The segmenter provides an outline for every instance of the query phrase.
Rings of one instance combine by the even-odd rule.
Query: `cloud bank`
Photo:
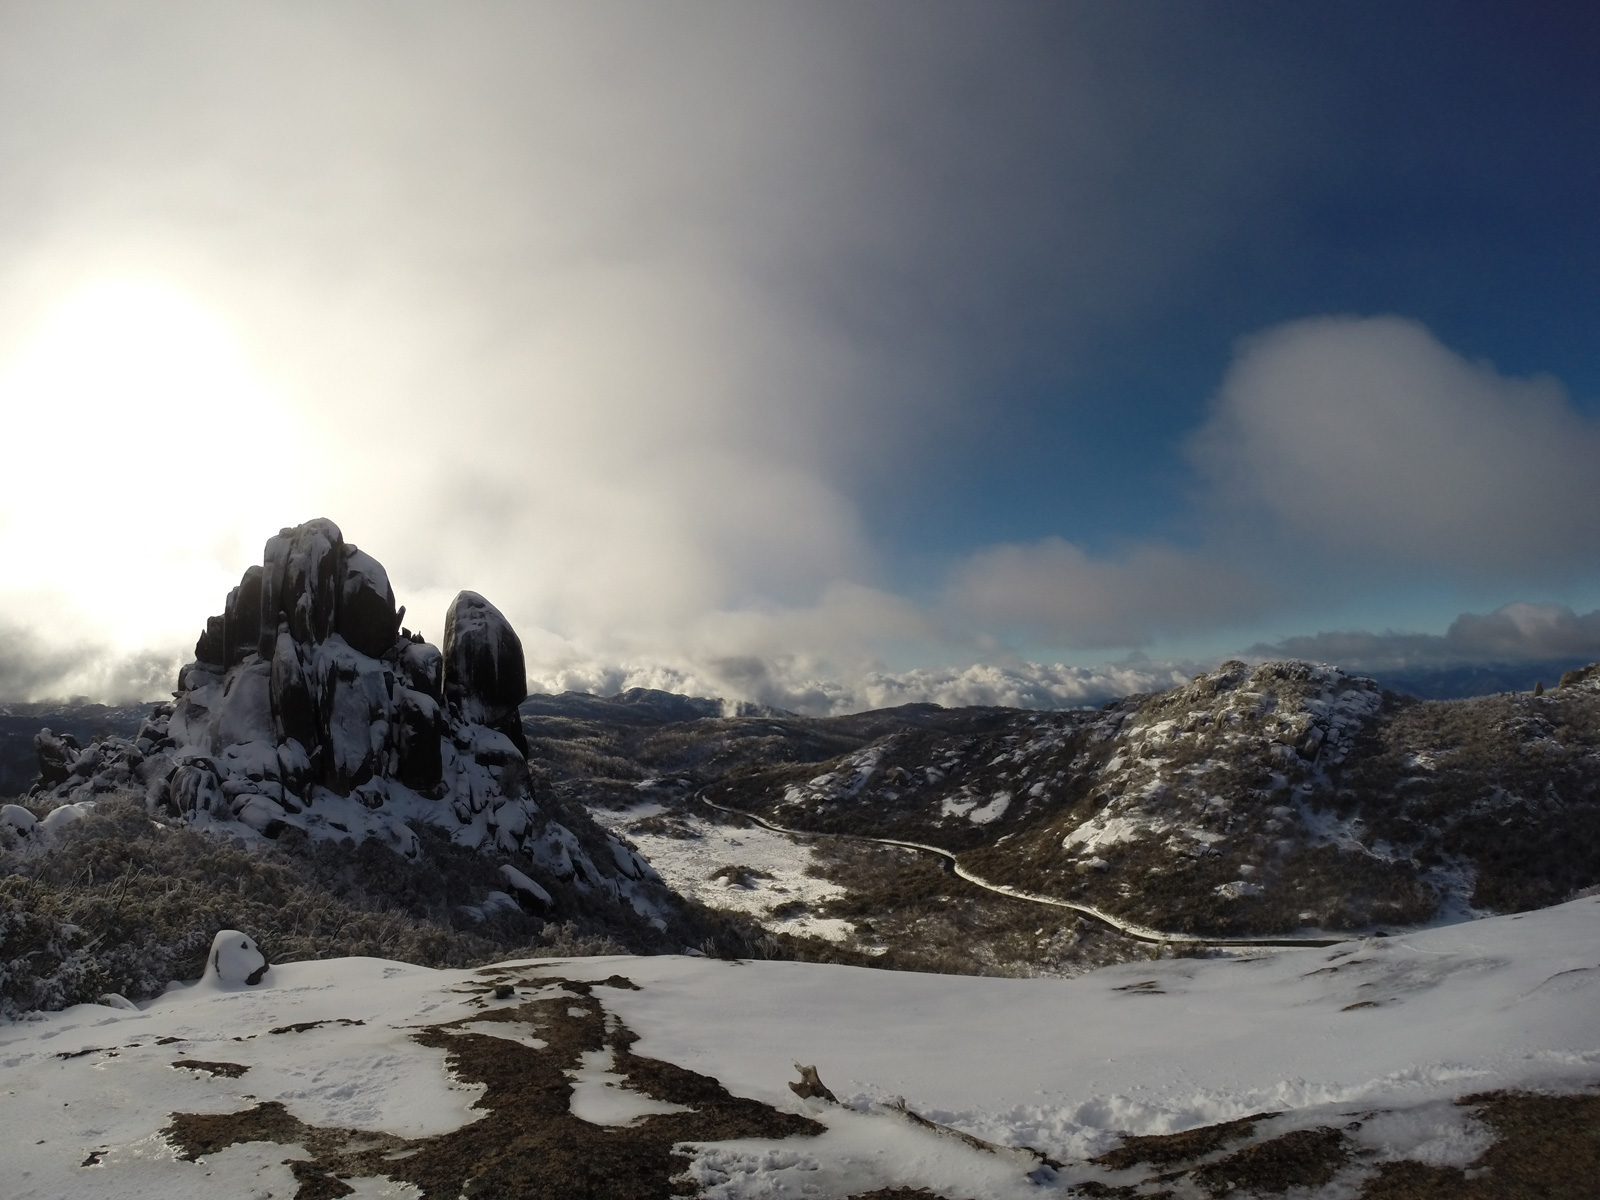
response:
[[[1554,378],[1511,378],[1453,352],[1414,320],[1384,317],[1318,317],[1290,322],[1244,339],[1189,449],[1198,472],[1193,511],[1200,536],[1189,546],[1153,540],[1098,557],[1058,537],[980,550],[954,568],[946,599],[953,609],[982,628],[1020,627],[1070,647],[1131,647],[1198,631],[1234,628],[1268,612],[1290,611],[1322,592],[1351,594],[1374,578],[1568,580],[1592,576],[1600,540],[1600,424],[1583,414]],[[1515,604],[1482,621],[1519,631],[1497,642],[1514,658],[1531,644],[1534,607]],[[1455,652],[1501,653],[1453,628],[1439,643]],[[1348,649],[1328,656],[1338,660],[1377,635],[1352,633]]]
[[[1158,683],[1161,669],[1028,665],[1030,659],[1142,647],[1182,660],[1185,643],[1298,610],[1340,581],[1414,570],[1508,581],[1586,574],[1600,535],[1595,429],[1553,380],[1507,378],[1402,318],[1318,318],[1271,327],[1244,341],[1194,435],[1187,509],[1110,552],[1063,535],[936,547],[917,587],[872,518],[884,495],[913,507],[967,468],[974,429],[1004,421],[1011,373],[1050,375],[1123,322],[1158,309],[1317,166],[1323,99],[1273,48],[1193,10],[1150,21],[1099,6],[609,4],[238,6],[0,8],[0,420],[25,451],[0,480],[0,696],[164,694],[151,664],[174,660],[275,528],[325,514],[386,565],[413,626],[437,639],[446,602],[461,587],[488,594],[523,633],[542,684],[603,689],[646,681],[815,712],[942,697],[1034,704],[1086,702]],[[1204,51],[1227,42],[1229,70]]]
[[[1578,615],[1566,606],[1518,603],[1484,614],[1462,614],[1453,621],[1444,635],[1396,633],[1328,632],[1254,645],[1247,651],[1252,657],[1271,658],[1289,657],[1334,663],[1359,670],[1391,673],[1477,664],[1511,664],[1562,661],[1600,662],[1600,610]]]

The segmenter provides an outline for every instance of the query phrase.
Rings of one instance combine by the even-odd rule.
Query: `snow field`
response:
[[[415,1043],[408,1024],[451,1020],[474,1011],[438,972],[372,958],[274,965],[256,987],[209,982],[175,988],[131,1011],[88,1005],[0,1025],[0,1117],[7,1153],[0,1161],[0,1194],[9,1198],[144,1197],[292,1196],[298,1186],[282,1160],[306,1155],[293,1147],[256,1143],[233,1146],[198,1163],[183,1162],[158,1133],[173,1112],[226,1113],[276,1099],[308,1123],[423,1136],[453,1129],[477,1117],[470,1107],[484,1089],[451,1080],[444,1053]],[[236,1064],[249,1068],[235,1079],[171,1065],[175,1060]],[[303,1031],[286,1027],[322,1021]]]
[[[1106,1175],[1082,1160],[1116,1146],[1122,1133],[1157,1135],[1276,1110],[1270,1133],[1333,1124],[1372,1152],[1319,1196],[1352,1195],[1366,1164],[1404,1156],[1435,1164],[1469,1164],[1491,1136],[1454,1098],[1501,1087],[1578,1091],[1600,1082],[1600,897],[1416,934],[1241,959],[1131,962],[1067,980],[937,976],[785,962],[724,962],[681,956],[530,961],[516,966],[522,999],[568,995],[558,982],[624,975],[639,988],[594,987],[607,1022],[639,1035],[631,1051],[715,1077],[731,1092],[823,1123],[820,1136],[696,1144],[688,1174],[716,1198],[842,1194],[895,1185],[998,1200],[1063,1193],[1072,1182]],[[427,970],[368,958],[277,965],[258,986],[210,982],[173,990],[133,1011],[89,1005],[0,1025],[0,1194],[9,1198],[291,1196],[293,1146],[246,1142],[189,1163],[158,1135],[174,1112],[227,1113],[275,1100],[301,1121],[416,1137],[479,1120],[478,1090],[450,1078],[443,1053],[416,1044],[416,1029],[478,1015],[488,1001],[483,972]],[[573,1115],[591,1123],[625,1127],[663,1109],[616,1076],[609,1053],[589,1053],[574,1072]],[[796,1061],[814,1065],[842,1104],[800,1100],[787,1089]],[[912,1112],[1017,1152],[993,1154],[912,1122],[893,1108],[899,1097]],[[534,1027],[483,1020],[470,1026],[540,1049]],[[361,1196],[416,1194],[377,1178],[350,1182]],[[234,1079],[173,1061],[248,1066]],[[1060,1173],[1041,1171],[1029,1146],[1065,1163]]]
[[[709,907],[748,913],[770,929],[840,941],[852,936],[852,928],[846,920],[816,916],[810,911],[778,915],[773,910],[798,902],[809,910],[845,894],[839,886],[807,873],[818,861],[810,842],[756,826],[730,827],[693,815],[673,814],[689,837],[639,831],[638,822],[666,811],[660,804],[646,803],[621,811],[591,810],[596,823],[628,838],[671,889]],[[746,867],[763,874],[746,876],[744,881],[712,877],[726,867]]]

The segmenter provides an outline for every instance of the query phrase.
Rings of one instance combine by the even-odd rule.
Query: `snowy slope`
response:
[[[1089,1194],[1076,1186],[1137,1184],[1145,1167],[1085,1161],[1116,1147],[1124,1134],[1164,1134],[1271,1111],[1234,1140],[1280,1146],[1290,1134],[1336,1149],[1325,1181],[1296,1195],[1351,1196],[1393,1159],[1466,1167],[1486,1152],[1496,1134],[1456,1098],[1508,1087],[1580,1092],[1600,1080],[1600,898],[1537,912],[1242,961],[1182,960],[1127,964],[1067,980],[1015,980],[921,975],[791,963],[734,963],[684,957],[542,960],[474,971],[434,971],[362,958],[275,966],[258,987],[202,982],[129,1010],[88,1005],[0,1026],[0,1194],[10,1198],[342,1195],[577,1195],[846,1196],[892,1186],[927,1189],[948,1198]],[[796,1061],[815,1066],[841,1103],[800,1099],[787,1088]],[[1017,1151],[998,1152],[912,1120],[896,1104],[930,1121]],[[1180,1179],[1177,1195],[1206,1195]]]
[[[1600,882],[1600,853],[1592,833],[1600,808],[1600,677],[1575,678],[1544,695],[1499,696],[1445,703],[1419,703],[1383,693],[1371,680],[1308,662],[1232,663],[1164,693],[1127,698],[1097,711],[1000,714],[964,730],[901,729],[824,762],[771,765],[709,782],[704,797],[791,829],[903,839],[943,847],[984,879],[1099,908],[1145,926],[1207,937],[1370,932],[1541,907]]]
[[[816,916],[813,909],[843,894],[843,889],[813,874],[816,860],[808,845],[789,836],[755,826],[740,828],[714,823],[691,813],[663,822],[664,805],[649,801],[621,810],[596,809],[592,814],[597,824],[626,837],[667,886],[680,895],[712,907],[750,914],[769,929],[839,941],[849,936],[850,924],[842,919]]]

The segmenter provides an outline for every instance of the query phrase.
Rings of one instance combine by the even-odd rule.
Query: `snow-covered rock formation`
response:
[[[649,917],[656,914],[660,892],[653,870],[623,845],[591,828],[583,839],[542,810],[533,793],[518,705],[526,694],[524,655],[518,635],[494,605],[474,592],[460,592],[445,614],[442,650],[407,629],[383,566],[346,540],[334,522],[319,518],[269,538],[261,566],[252,565],[198,638],[194,661],[182,668],[172,703],[157,706],[132,739],[109,738],[86,747],[43,729],[36,738],[42,798],[68,803],[88,801],[104,791],[138,791],[149,808],[203,827],[274,839],[292,826],[315,838],[378,839],[408,857],[417,854],[417,823],[440,825],[461,845],[525,858],[549,879],[607,893]],[[538,886],[520,893],[537,900]]]

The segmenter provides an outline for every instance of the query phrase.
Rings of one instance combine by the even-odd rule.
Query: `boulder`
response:
[[[221,702],[217,717],[216,742],[218,747],[261,741],[276,742],[271,695],[271,664],[257,659],[230,672],[223,686]]]
[[[394,680],[384,663],[358,654],[336,637],[319,650],[317,668],[319,679],[317,709],[320,716],[319,741],[327,752],[324,765],[326,785],[343,796],[386,768],[390,736],[391,692]]]
[[[399,624],[394,595],[385,570],[374,558],[351,545],[346,545],[337,630],[352,648],[373,658],[380,658],[395,646]]]
[[[225,623],[224,616],[210,616],[195,646],[195,657],[198,662],[220,668],[225,666],[226,652]]]
[[[34,737],[35,752],[39,768],[40,782],[46,788],[65,782],[72,774],[72,769],[79,756],[81,746],[71,734],[56,735],[47,727],[40,730]]]
[[[446,615],[443,645],[443,693],[452,715],[464,721],[497,727],[515,712],[527,694],[524,652],[520,640],[503,615],[481,595],[465,590],[456,597]]]
[[[291,738],[280,743],[277,748],[278,776],[286,793],[292,793],[297,796],[305,796],[313,777],[313,765],[308,752],[299,740]],[[286,801],[289,806],[298,811],[298,806]]]
[[[286,620],[296,642],[315,646],[335,631],[343,581],[344,543],[341,531],[333,522],[321,517],[294,528],[286,528],[266,543],[262,568],[258,651],[264,658],[272,654],[280,621]]]
[[[188,817],[201,813],[213,813],[226,810],[221,778],[209,759],[197,758],[181,764],[176,768],[169,782],[169,801],[179,814]]]
[[[269,964],[253,939],[237,930],[227,929],[216,934],[209,952],[202,981],[217,984],[254,986],[260,983],[269,969]]]
[[[431,792],[440,782],[443,775],[442,739],[447,734],[447,725],[441,707],[432,696],[409,688],[399,687],[395,691],[394,716],[397,750],[399,755],[397,778],[404,785],[418,792]]]
[[[443,657],[439,649],[425,642],[418,636],[403,645],[399,657],[399,662],[409,688],[442,702]]]
[[[258,653],[264,658],[271,657],[277,642],[280,625],[286,623],[283,613],[283,597],[286,568],[295,530],[287,527],[266,542],[263,555]]]
[[[31,833],[39,822],[29,810],[19,805],[8,803],[0,807],[0,829],[8,829],[23,835]]]

